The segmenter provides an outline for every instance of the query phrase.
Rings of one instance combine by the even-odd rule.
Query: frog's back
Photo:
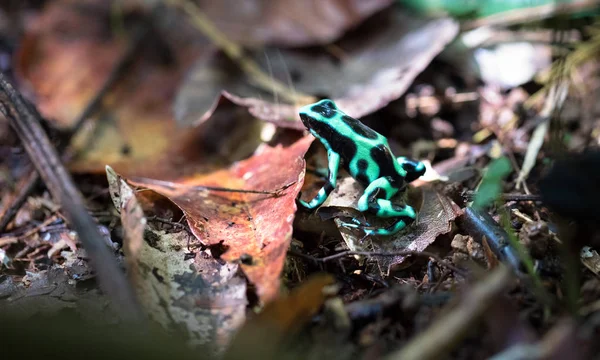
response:
[[[315,136],[330,150],[340,155],[344,168],[357,180],[365,186],[367,186],[379,177],[386,176],[391,177],[394,182],[403,181],[404,171],[397,162],[390,149],[386,138],[354,118],[339,110],[333,101],[325,99],[315,104],[307,105],[300,110],[300,117],[307,128]]]
[[[330,141],[330,147],[341,156],[344,161],[349,162],[357,156],[364,157],[365,150],[368,150],[375,146],[382,144],[387,147],[387,141],[385,137],[361,123],[360,121],[339,111],[336,116],[330,119],[328,124],[332,131],[336,131],[336,135],[330,137],[336,141]]]
[[[334,126],[346,140],[337,143],[339,148],[335,149],[336,145],[332,146],[334,151],[338,152],[344,160],[344,167],[350,174],[353,177],[366,187],[379,177],[389,177],[395,181],[402,182],[402,171],[390,149],[386,138],[363,124],[358,120],[346,115],[341,115],[333,120],[337,123]]]

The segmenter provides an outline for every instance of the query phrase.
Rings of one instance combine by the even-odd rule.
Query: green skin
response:
[[[392,153],[386,138],[338,109],[333,101],[327,99],[302,107],[299,112],[301,120],[310,133],[314,136],[325,146],[328,156],[328,181],[310,202],[299,200],[300,205],[312,210],[323,203],[336,186],[337,176],[340,165],[356,180],[364,186],[365,190],[358,202],[358,209],[362,212],[372,213],[381,218],[396,218],[395,222],[386,228],[366,227],[356,218],[350,223],[343,222],[343,226],[353,228],[363,228],[366,235],[393,235],[414,221],[416,217],[414,209],[409,205],[392,203],[390,199],[399,192],[405,190],[407,183],[416,179],[425,173],[425,167],[423,163],[400,157],[396,158]]]

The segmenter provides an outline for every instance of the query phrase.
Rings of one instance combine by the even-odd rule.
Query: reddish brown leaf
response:
[[[256,285],[259,297],[264,301],[272,300],[278,293],[280,277],[289,243],[291,239],[292,225],[296,208],[295,199],[302,185],[304,174],[304,161],[303,156],[313,139],[309,135],[288,147],[264,147],[261,152],[249,159],[235,164],[229,169],[193,178],[181,184],[154,181],[150,179],[138,179],[130,182],[153,190],[169,198],[185,213],[191,229],[201,242],[207,245],[223,245],[227,250],[221,257],[228,261],[233,261],[249,255],[252,265],[242,265],[243,270],[251,282]],[[199,189],[197,186],[214,186],[223,188],[274,191],[291,185],[279,195],[226,192]]]
[[[104,74],[108,74],[118,61],[118,54],[122,53],[126,46],[126,41],[115,37],[108,41],[106,37],[111,37],[110,30],[101,20],[99,14],[107,12],[111,4],[87,1],[79,7],[68,1],[57,1],[48,5],[39,17],[30,22],[16,56],[16,72],[28,85],[32,86],[36,97],[36,105],[41,114],[51,119],[59,126],[66,127],[70,126],[80,112],[99,89],[104,79]]]

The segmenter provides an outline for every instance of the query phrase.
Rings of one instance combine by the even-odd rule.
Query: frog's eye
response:
[[[321,103],[323,106],[332,109],[336,109],[336,107],[335,103],[331,100],[323,100]]]
[[[323,100],[311,108],[312,111],[328,119],[333,118],[337,112],[337,108],[334,102],[330,100]]]

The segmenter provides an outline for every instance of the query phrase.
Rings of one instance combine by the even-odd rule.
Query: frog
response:
[[[311,201],[305,201],[298,198],[299,205],[311,211],[322,205],[335,188],[340,167],[347,171],[350,176],[365,188],[358,201],[357,207],[360,212],[374,215],[378,218],[391,218],[394,222],[384,227],[376,227],[352,217],[349,221],[341,221],[341,226],[349,228],[358,228],[364,231],[365,236],[391,236],[404,229],[415,221],[417,214],[409,204],[391,202],[393,197],[406,191],[407,184],[424,175],[426,170],[424,163],[405,157],[394,157],[387,138],[339,109],[333,100],[323,99],[317,102],[299,108],[299,115],[304,127],[326,148],[328,161],[326,182]]]

